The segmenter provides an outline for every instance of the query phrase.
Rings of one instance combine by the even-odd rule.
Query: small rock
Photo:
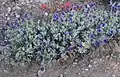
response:
[[[118,44],[114,39],[113,42],[116,48],[118,45]]]
[[[10,20],[9,16],[7,19],[8,20]]]
[[[94,61],[94,64],[97,64],[97,61]]]
[[[93,65],[88,65],[89,68],[93,67],[91,66]]]
[[[11,11],[11,8],[9,6],[8,8],[8,13],[12,12]]]
[[[114,75],[112,75],[112,77],[117,77]]]
[[[38,74],[37,72],[38,76],[38,77],[42,77],[42,76],[45,71],[45,69],[38,70]]]
[[[61,74],[57,77],[64,77],[63,74]]]
[[[77,64],[77,62],[74,62],[72,66],[75,67]]]
[[[118,52],[120,52],[120,46],[116,46],[118,47],[113,48],[113,51]]]
[[[6,70],[3,71],[6,73],[8,73],[8,71]]]
[[[20,18],[20,15],[16,14],[16,18]]]
[[[115,47],[112,41],[110,41],[109,44],[110,47],[113,48]]]
[[[72,63],[75,65],[77,65],[77,62]]]
[[[85,73],[85,71],[82,71],[82,73]]]
[[[5,14],[6,18],[8,15],[9,14]]]
[[[82,73],[77,73],[80,75]]]
[[[48,14],[49,13],[45,12],[45,16],[48,16]]]
[[[26,3],[29,4],[29,0],[26,0]]]
[[[30,3],[34,2],[32,1],[34,0],[30,0]]]
[[[16,6],[12,8],[14,9],[12,10],[18,10],[22,9],[18,6]]]
[[[85,71],[88,71],[90,69],[85,69]]]

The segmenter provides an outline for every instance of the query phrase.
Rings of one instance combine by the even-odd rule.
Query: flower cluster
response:
[[[11,50],[12,53],[10,58],[14,59],[17,62],[22,62],[22,63],[26,62],[30,62],[34,59],[41,62],[48,63],[55,59],[57,55],[66,55],[67,52],[77,52],[81,53],[85,51],[87,51],[92,47],[98,47],[101,45],[107,44],[112,37],[120,34],[120,19],[118,11],[114,12],[108,12],[107,10],[98,8],[95,3],[89,3],[82,6],[81,11],[75,11],[78,6],[74,6],[74,11],[69,9],[67,11],[65,10],[60,12],[58,11],[54,12],[52,19],[50,22],[40,21],[39,20],[33,21],[33,19],[27,20],[26,20],[24,24],[20,24],[20,26],[16,28],[9,26],[7,31],[6,29],[6,34],[5,38],[7,38],[10,43],[12,51]],[[68,3],[67,2],[66,7],[72,6]],[[42,5],[42,7],[46,8],[46,5]]]

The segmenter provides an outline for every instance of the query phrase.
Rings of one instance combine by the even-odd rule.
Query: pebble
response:
[[[5,14],[6,18],[8,15],[9,14]]]
[[[112,77],[117,77],[114,75],[112,75]]]
[[[118,45],[118,44],[114,39],[113,42],[116,48]]]
[[[18,6],[13,7],[13,10],[17,10],[15,9],[19,10],[22,9]]]
[[[29,0],[26,0],[26,3],[29,4]]]
[[[38,77],[42,77],[42,76],[45,71],[45,69],[43,70],[38,70],[38,74],[37,72],[38,76]]]
[[[80,75],[82,73],[77,73]]]
[[[32,1],[34,0],[30,0],[30,3],[34,2]]]
[[[40,0],[41,3],[48,3],[50,1],[48,0]],[[39,2],[39,0],[36,0],[36,2]]]
[[[11,9],[12,8],[8,7],[8,13],[10,13]]]
[[[75,65],[77,65],[77,62],[72,63]]]
[[[20,18],[20,15],[16,14],[16,18]]]
[[[6,73],[8,73],[8,71],[6,70],[3,71]]]
[[[97,64],[97,61],[94,61],[94,64]]]
[[[10,20],[9,16],[7,19],[8,20]]]
[[[57,77],[64,77],[63,74],[61,74]]]
[[[48,14],[49,13],[45,12],[45,16],[48,16]]]
[[[89,71],[89,69],[85,69],[85,71]]]
[[[93,67],[91,66],[93,65],[88,65],[89,68]]]
[[[77,62],[74,62],[72,66],[75,67],[77,64]]]

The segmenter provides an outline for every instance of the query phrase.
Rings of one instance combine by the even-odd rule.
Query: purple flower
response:
[[[67,34],[71,35],[73,33],[71,32],[67,32],[69,31],[65,32],[66,36]]]
[[[95,35],[94,34],[90,34],[89,36],[91,39],[95,38]]]
[[[106,21],[108,19],[105,17],[104,16],[103,21]]]
[[[98,24],[98,29],[105,26],[104,22],[103,24],[102,22],[99,26]]]
[[[64,12],[67,13],[71,10],[69,9],[65,9]]]
[[[56,21],[59,19],[59,14],[58,13],[54,13],[53,16],[53,20]]]
[[[19,26],[19,22],[17,18],[15,21],[15,25],[18,26]]]
[[[95,2],[91,2],[87,4],[91,7],[96,6],[96,3]]]
[[[97,47],[100,46],[101,42],[102,41],[97,41],[99,40],[95,41],[94,45]]]
[[[69,45],[68,50],[71,51],[73,47],[71,45],[70,47]]]
[[[65,12],[63,12],[60,14],[64,16],[65,14]]]
[[[107,38],[102,41],[106,44],[109,43],[109,40]]]
[[[72,18],[70,16],[69,21],[71,24],[72,22]]]
[[[10,27],[11,25],[11,23],[9,21],[5,24]]]
[[[120,11],[120,5],[119,5],[115,7],[118,9],[116,10]]]
[[[72,17],[75,15],[72,13],[70,13],[69,16]]]
[[[81,42],[79,46],[81,48],[83,48],[83,46]]]
[[[77,5],[74,5],[73,4],[72,9],[77,10],[78,8],[78,6]]]
[[[2,30],[4,31],[8,29],[4,26],[2,26]]]
[[[108,35],[111,36],[115,35],[116,31],[117,30],[111,30],[113,29],[110,30]]]
[[[59,22],[63,22],[64,21],[63,18],[62,19],[61,17]]]
[[[116,6],[112,6],[112,12],[116,12],[117,11],[117,7]]]
[[[103,23],[99,25],[101,26],[99,27],[104,27],[106,25]]]
[[[24,18],[29,19],[31,18],[32,14],[33,13],[25,13],[24,16]]]
[[[102,32],[102,31],[99,27],[97,30],[98,33]]]

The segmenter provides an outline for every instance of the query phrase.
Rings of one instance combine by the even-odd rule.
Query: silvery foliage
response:
[[[68,52],[75,52],[86,53],[82,51],[85,50],[89,49],[93,46],[95,46],[96,39],[97,41],[101,41],[101,44],[104,44],[103,40],[107,38],[108,39],[112,38],[115,35],[120,34],[120,15],[119,11],[114,12],[105,10],[106,9],[100,9],[96,7],[91,7],[88,5],[87,5],[80,11],[75,12],[74,14],[73,21],[72,23],[67,22],[60,24],[62,23],[56,22],[51,20],[50,22],[41,21],[35,22],[31,19],[25,22],[24,25],[22,25],[19,27],[15,29],[10,28],[7,30],[7,34],[6,38],[9,38],[9,40],[11,44],[12,47],[11,56],[16,62],[20,62],[22,63],[27,62],[31,62],[32,59],[36,59],[36,60],[44,63],[45,64],[51,62],[56,56],[60,54],[65,55],[67,51]],[[109,36],[109,33],[112,29],[112,35]],[[101,24],[103,24],[105,25],[101,27]],[[92,34],[94,37],[89,36]],[[101,29],[99,32],[98,29]]]

